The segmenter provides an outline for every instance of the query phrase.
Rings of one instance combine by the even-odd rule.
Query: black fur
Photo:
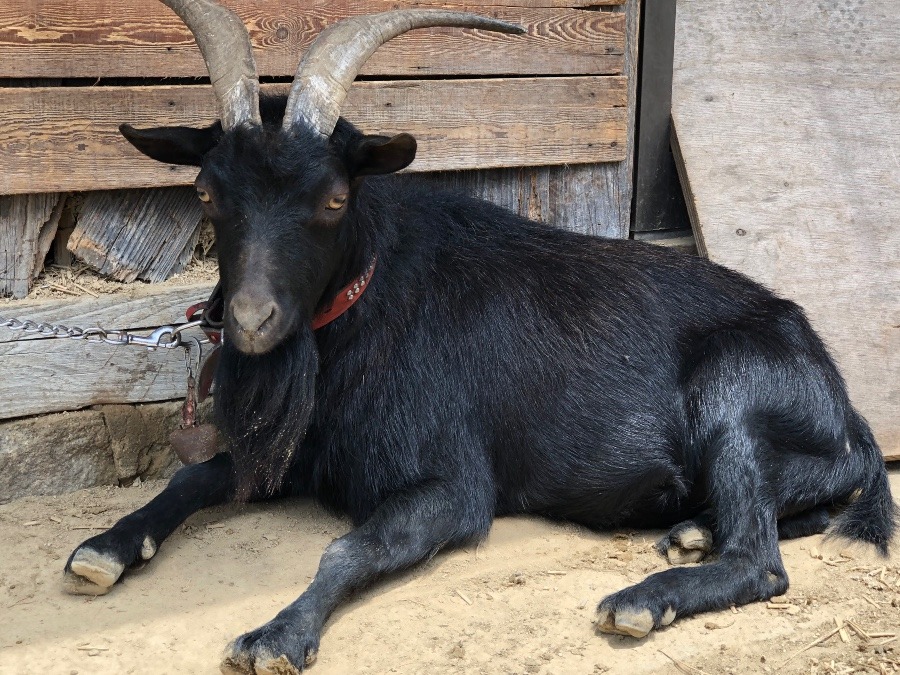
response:
[[[310,589],[269,623],[234,642],[225,665],[241,673],[282,654],[300,670],[316,652],[323,623],[346,594],[382,575],[486,534],[494,517],[522,512],[569,520],[595,528],[668,527],[698,516],[712,531],[717,561],[697,567],[666,570],[603,600],[601,629],[640,635],[633,622],[646,615],[648,631],[686,615],[782,594],[788,585],[777,538],[819,532],[830,522],[826,508],[844,508],[833,524],[835,533],[886,549],[896,525],[882,457],[863,418],[853,409],[836,366],[798,307],[739,274],[710,262],[645,244],[584,236],[529,221],[477,199],[425,189],[411,176],[359,176],[354,166],[393,168],[404,158],[360,155],[390,144],[372,142],[343,121],[327,144],[300,131],[288,138],[274,128],[227,133],[206,157],[198,183],[214,197],[209,211],[217,231],[226,304],[243,291],[273,305],[272,314],[255,337],[226,312],[226,345],[217,376],[216,417],[232,458],[211,460],[205,473],[187,466],[157,500],[84,546],[115,552],[117,541],[139,541],[155,519],[167,520],[163,535],[202,502],[289,494],[307,496],[351,517],[358,528],[330,545]],[[361,300],[334,322],[313,333],[309,317],[327,306],[339,288],[360,274],[377,257],[375,273]],[[189,477],[195,474],[231,486],[212,500],[197,500]],[[346,188],[350,198],[338,217],[318,207],[324,196]]]

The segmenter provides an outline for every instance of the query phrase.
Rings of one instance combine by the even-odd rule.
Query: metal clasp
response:
[[[150,349],[160,348],[171,349],[180,346],[181,340],[174,326],[163,326],[158,328],[147,336],[141,336],[125,333],[120,337],[124,340],[115,344],[122,344],[144,346]]]

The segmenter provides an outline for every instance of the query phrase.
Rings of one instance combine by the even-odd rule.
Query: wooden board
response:
[[[411,80],[355,83],[344,109],[345,116],[367,132],[410,132],[419,140],[419,155],[409,170],[420,171],[619,161],[626,157],[627,132],[627,79],[623,77],[564,77],[462,80]],[[5,121],[0,127],[0,194],[178,185],[192,183],[197,169],[160,164],[142,156],[120,136],[117,126],[124,121],[139,126],[211,123],[215,107],[210,88],[203,86],[156,86],[152,87],[0,88],[0,105]],[[270,91],[284,88],[284,84],[264,87]]]
[[[21,300],[13,302],[0,302],[0,317],[27,319],[49,323],[58,323],[85,328],[100,326],[111,329],[154,328],[158,326],[179,323],[185,320],[184,312],[189,306],[206,299],[213,288],[213,284],[181,284],[170,283],[161,285],[138,284],[126,286],[118,293],[91,297],[56,299]],[[35,335],[0,328],[0,344],[25,340],[46,340]]]
[[[710,258],[742,271],[802,305],[835,356],[847,381],[855,404],[872,425],[885,455],[900,459],[900,42],[900,17],[895,0],[833,0],[815,3],[778,3],[762,0],[728,4],[685,0],[678,5],[673,115],[683,175],[688,177],[695,229]]]
[[[53,240],[62,210],[62,197],[57,194],[31,194],[0,197],[0,296],[25,297],[30,289],[33,278],[41,271],[45,257]]]
[[[147,402],[173,399],[183,396],[185,391],[184,357],[181,349],[150,352],[142,348],[87,344],[81,340],[40,338],[34,335],[0,329],[0,367],[4,375],[0,380],[0,420],[60,410],[71,410],[101,403]],[[40,300],[0,304],[0,316],[31,319],[87,328],[97,326],[138,331],[183,322],[185,308],[206,299],[212,289],[211,285],[172,286],[160,288],[140,285],[119,294],[76,300]]]
[[[99,191],[88,193],[80,210],[77,224],[68,242],[68,250],[101,273],[121,282],[132,282],[139,278],[148,281],[162,281],[183,270],[190,260],[197,242],[199,225],[203,214],[195,189],[188,187],[176,187],[147,190],[121,190]]]
[[[562,228],[600,236],[623,238],[628,237],[631,211],[634,120],[632,115],[627,121],[628,126],[625,159],[621,162],[572,166],[527,167],[474,171],[441,172],[427,176],[436,186],[460,190],[510,209],[524,216],[541,220]],[[628,78],[628,109],[633,111],[637,85],[638,42],[637,38],[640,21],[640,3],[635,1],[620,9],[626,18],[628,45],[625,56],[625,73]]]
[[[5,370],[14,376],[0,378],[0,419],[64,409],[69,410],[102,403],[128,403],[174,399],[185,395],[186,375],[183,350],[160,350],[153,352],[133,347],[94,345],[79,341],[65,340],[28,340],[0,344],[0,360]]]
[[[207,71],[191,35],[172,10],[153,0],[132,0],[111,4],[104,0],[5,0],[0,7],[0,78],[207,77]],[[371,58],[363,70],[363,76],[590,74],[621,74],[623,66],[624,28],[623,14],[571,8],[579,3],[534,2],[526,3],[459,2],[438,4],[442,7],[472,11],[518,23],[527,29],[527,35],[517,36],[481,31],[442,28],[417,30],[391,41]],[[286,3],[279,0],[225,2],[239,13],[251,35],[261,76],[292,76],[304,51],[322,29],[347,16],[383,11],[397,7],[439,3],[399,3],[394,0],[356,0],[338,3]]]

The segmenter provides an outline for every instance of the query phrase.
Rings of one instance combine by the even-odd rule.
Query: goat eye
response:
[[[347,195],[337,195],[330,200],[327,205],[326,208],[330,210],[337,210],[343,207],[347,200]]]
[[[198,189],[197,192],[198,197],[201,201],[205,203],[210,203],[211,199],[210,195],[204,190]]]

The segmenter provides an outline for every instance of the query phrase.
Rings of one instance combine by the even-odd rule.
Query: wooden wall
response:
[[[465,9],[519,23],[528,31],[523,37],[455,29],[418,30],[390,42],[369,61],[345,106],[344,115],[367,132],[411,132],[419,139],[419,154],[410,171],[429,172],[428,180],[466,190],[528,215],[574,230],[619,237],[627,236],[631,201],[631,169],[639,0],[465,0],[460,2],[363,0],[324,1],[224,0],[248,25],[266,90],[285,87],[303,51],[322,28],[343,17],[407,6]],[[174,186],[192,183],[196,169],[158,164],[140,155],[118,134],[117,125],[204,124],[213,121],[215,105],[200,55],[188,32],[170,10],[153,0],[4,0],[0,7],[0,167],[0,200],[33,199],[27,194]],[[36,338],[0,330],[0,419],[87,407],[97,403],[162,401],[184,395],[181,353],[147,353],[136,348],[91,347],[80,342]],[[145,328],[179,320],[184,307],[206,296],[208,286],[157,289],[138,285],[120,295],[71,301],[22,301],[0,304],[0,315],[129,329]],[[0,237],[9,258],[16,251]]]
[[[593,163],[625,160],[627,143],[628,95],[625,73],[626,13],[592,5],[590,9],[565,7],[555,0],[514,0],[503,4],[475,1],[456,6],[516,22],[528,29],[526,36],[444,28],[419,30],[393,40],[370,59],[345,108],[345,116],[367,132],[408,131],[420,139],[420,156],[410,169],[419,171]],[[113,4],[99,0],[9,0],[0,7],[0,78],[48,78],[83,86],[8,88],[0,91],[5,124],[0,132],[0,194],[175,185],[191,183],[195,170],[148,162],[118,135],[117,124],[206,124],[215,118],[214,100],[208,87],[158,84],[164,78],[202,78],[207,76],[198,49],[177,16],[157,1],[131,0]],[[226,1],[246,21],[254,43],[261,77],[290,78],[304,49],[322,28],[347,15],[385,10],[399,3],[374,0],[327,4],[234,0]],[[126,86],[102,86],[124,78],[143,78]],[[305,6],[303,14],[285,9]]]

